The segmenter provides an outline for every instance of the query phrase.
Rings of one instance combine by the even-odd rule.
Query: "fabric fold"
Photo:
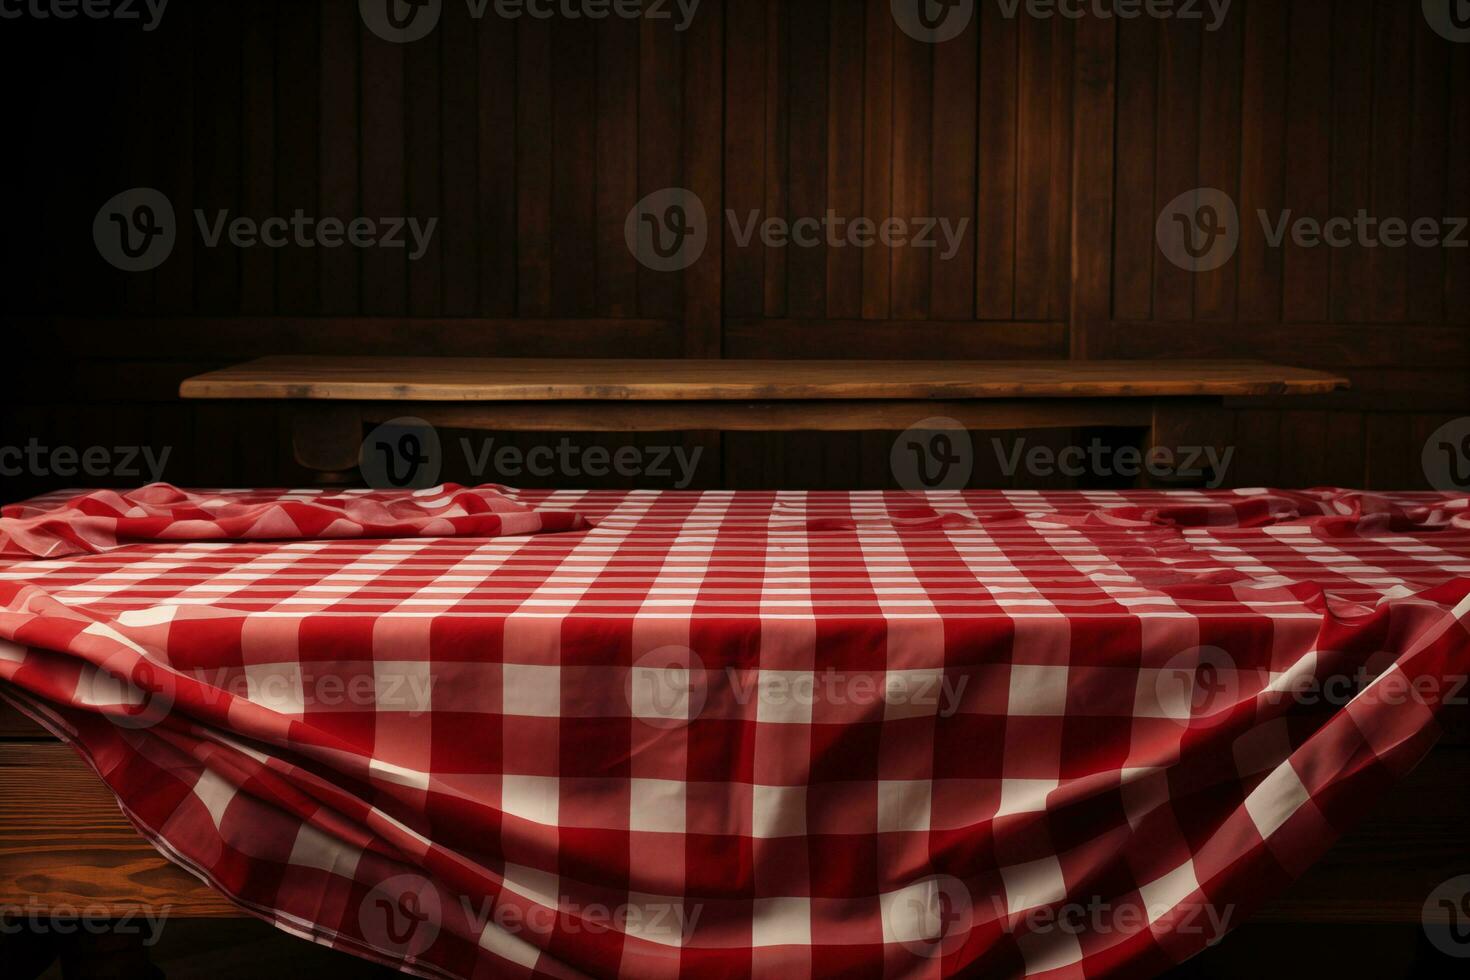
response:
[[[163,483],[128,492],[99,490],[55,504],[18,504],[0,509],[0,559],[53,558],[82,553],[98,553],[131,544],[157,542],[306,541],[317,540],[488,537],[585,530],[589,525],[584,517],[567,511],[538,510],[515,503],[496,487],[467,488],[450,484],[411,494],[399,492],[275,492],[191,493]]]

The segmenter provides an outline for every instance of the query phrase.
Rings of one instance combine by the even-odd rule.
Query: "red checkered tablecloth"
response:
[[[1203,948],[1305,869],[1433,744],[1441,705],[1463,697],[1470,652],[1470,497],[1336,492],[1018,493],[552,493],[440,490],[418,495],[249,491],[172,496],[155,488],[142,496],[49,497],[4,511],[0,565],[0,691],[80,749],[148,840],[251,911],[294,933],[428,977],[1105,977],[1154,975]],[[445,509],[516,514],[514,522],[443,524]]]

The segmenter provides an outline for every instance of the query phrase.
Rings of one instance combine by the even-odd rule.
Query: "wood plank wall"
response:
[[[1272,248],[1254,212],[1418,218],[1468,215],[1470,47],[1434,35],[1414,4],[1395,0],[1236,0],[1218,31],[1193,21],[1010,18],[986,0],[960,37],[933,46],[896,27],[888,0],[703,0],[688,32],[661,21],[471,18],[466,3],[446,0],[438,30],[413,45],[388,44],[365,29],[354,3],[304,0],[171,4],[156,31],[113,22],[7,21],[0,35],[0,79],[27,96],[0,107],[14,150],[0,163],[19,230],[1,242],[7,343],[0,444],[173,446],[169,479],[194,484],[297,483],[278,412],[267,405],[180,405],[172,393],[184,375],[262,353],[320,352],[771,357],[1260,357],[1347,372],[1355,390],[1306,404],[1260,399],[1236,405],[1234,484],[1420,486],[1424,437],[1470,408],[1470,249]],[[680,436],[720,460],[700,469],[700,486],[886,486],[890,436]],[[237,214],[439,218],[428,252],[414,262],[401,249],[207,248],[191,225],[193,208]],[[722,211],[737,215],[945,218],[970,224],[952,259],[921,249],[742,246]],[[718,225],[703,259],[681,275],[643,269],[624,246],[624,217],[638,198],[670,185],[695,189]],[[88,230],[103,200],[134,185],[163,190],[185,225],[172,256],[153,273],[124,274],[101,261]],[[1191,274],[1169,264],[1153,240],[1159,209],[1180,193],[1203,185],[1227,191],[1243,215],[1239,253],[1219,271]],[[1006,476],[982,449],[977,484],[1034,486],[1056,481]],[[6,479],[5,500],[56,485],[55,478]],[[618,445],[622,438],[577,436],[582,445]],[[1053,445],[1071,434],[1030,434]]]

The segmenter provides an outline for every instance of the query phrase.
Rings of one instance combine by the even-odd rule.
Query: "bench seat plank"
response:
[[[1348,386],[1347,380],[1329,373],[1252,361],[921,361],[629,360],[406,358],[295,356],[268,357],[190,378],[180,386],[185,399],[280,399],[370,401],[676,401],[1059,398],[1171,398],[1325,394]]]

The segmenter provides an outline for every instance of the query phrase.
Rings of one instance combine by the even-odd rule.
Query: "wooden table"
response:
[[[1209,446],[1223,443],[1217,433],[1226,397],[1322,394],[1349,386],[1346,379],[1324,372],[1251,361],[859,361],[484,359],[337,357],[268,357],[185,380],[180,391],[185,399],[264,399],[291,402],[294,450],[298,462],[328,479],[349,479],[356,465],[364,426],[410,415],[437,426],[474,430],[587,432],[728,431],[902,431],[928,419],[930,428],[959,427],[975,430],[1104,426],[1146,430],[1152,446]]]

